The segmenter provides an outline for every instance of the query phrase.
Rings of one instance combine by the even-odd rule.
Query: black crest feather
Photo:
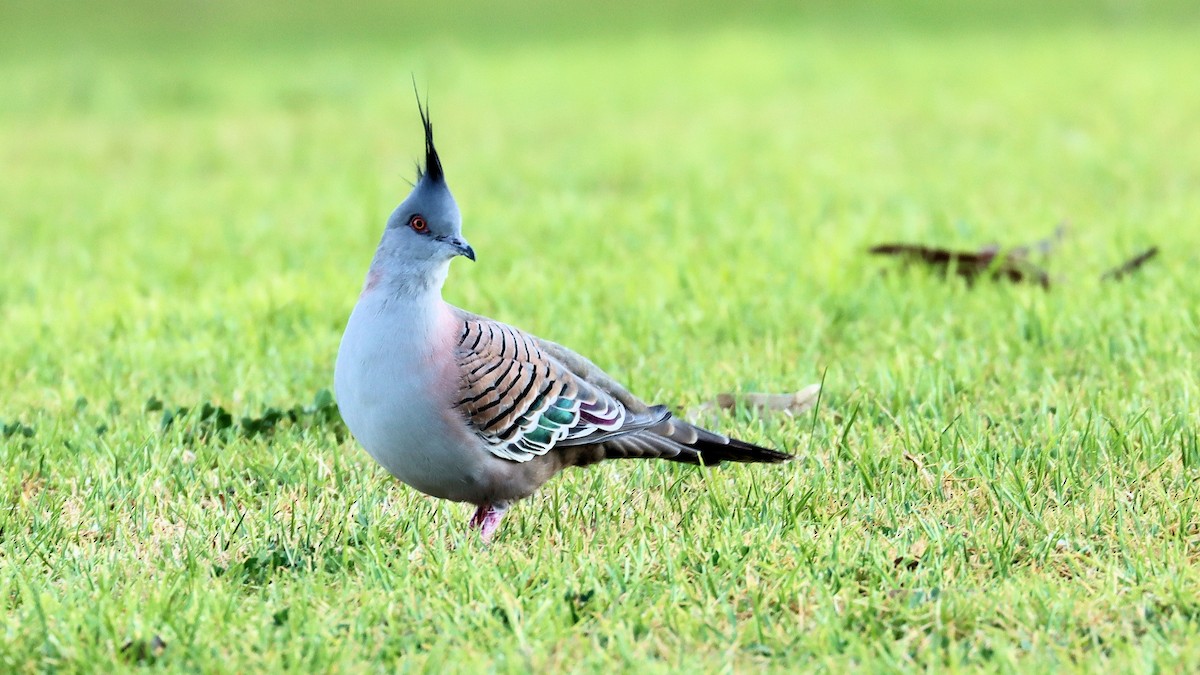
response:
[[[423,106],[414,77],[413,85],[424,130],[425,138],[425,166],[423,171],[418,166],[418,181],[425,176],[435,181],[442,181],[444,177],[442,166],[434,144],[432,124],[429,116],[428,99]]]

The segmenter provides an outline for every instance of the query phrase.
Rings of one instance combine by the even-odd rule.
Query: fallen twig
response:
[[[1109,280],[1116,281],[1138,270],[1147,262],[1157,256],[1159,251],[1157,245],[1152,247],[1118,266],[1107,271],[1100,276],[1101,280],[1105,281]]]

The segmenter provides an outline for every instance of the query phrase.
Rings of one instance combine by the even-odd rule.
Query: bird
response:
[[[391,212],[339,344],[334,371],[335,396],[344,421],[356,441],[396,479],[430,496],[476,506],[467,529],[477,530],[484,544],[491,540],[509,506],[533,493],[561,470],[611,459],[654,458],[710,467],[725,462],[780,463],[794,456],[706,430],[674,416],[666,406],[646,404],[586,358],[554,342],[448,304],[441,295],[452,259],[460,256],[475,262],[476,252],[463,236],[461,213],[451,193],[434,140],[428,104],[416,101],[424,132],[424,160],[410,194]]]

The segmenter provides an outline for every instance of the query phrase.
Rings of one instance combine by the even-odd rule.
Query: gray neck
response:
[[[402,262],[396,259],[392,252],[381,246],[377,251],[371,265],[367,280],[367,285],[376,287],[376,292],[383,292],[392,299],[400,301],[423,302],[431,302],[441,299],[441,290],[447,278],[450,260],[411,260]]]

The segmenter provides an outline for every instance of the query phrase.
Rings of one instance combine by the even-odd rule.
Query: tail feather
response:
[[[693,425],[676,418],[668,416],[656,425],[640,430],[605,443],[605,458],[651,457],[692,464],[717,465],[727,461],[745,463],[779,463],[792,459],[793,455],[725,436]]]
[[[727,438],[724,443],[701,441],[693,446],[705,465],[719,464],[727,461],[745,463],[781,463],[792,459],[794,455],[732,438]]]
[[[792,455],[706,430],[675,418],[669,418],[662,426],[669,426],[670,430],[667,436],[692,451],[704,465],[715,465],[728,461],[746,463],[778,463],[792,459]],[[680,457],[675,457],[679,461],[688,461]]]

